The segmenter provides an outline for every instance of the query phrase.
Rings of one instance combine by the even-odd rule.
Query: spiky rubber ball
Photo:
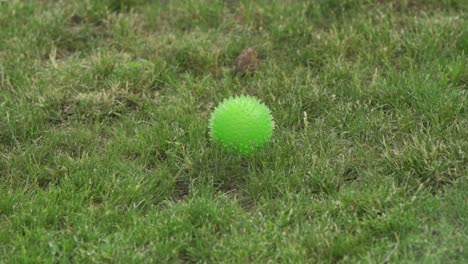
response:
[[[228,149],[236,151],[242,154],[250,154],[257,148],[265,145],[270,139],[272,135],[274,125],[272,116],[269,108],[254,97],[248,96],[240,96],[236,97],[232,97],[223,101],[215,110],[212,114],[210,121],[210,135],[213,141],[218,143]]]

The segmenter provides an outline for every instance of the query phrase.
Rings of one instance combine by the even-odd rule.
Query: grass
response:
[[[177,1],[111,0],[91,1],[13,0],[0,3],[0,263],[153,263],[157,262],[296,263],[463,263],[467,261],[467,170],[468,6],[464,0],[425,1],[421,0],[297,1],[290,0],[260,1]],[[225,98],[242,93],[258,97],[271,108],[276,126],[272,142],[250,159],[231,155],[210,142],[207,129],[210,112]],[[238,54],[249,45],[256,48],[262,63],[254,76],[233,77],[228,70]]]

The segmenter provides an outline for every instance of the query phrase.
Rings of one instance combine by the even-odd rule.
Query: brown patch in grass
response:
[[[172,195],[172,198],[178,201],[183,200],[185,196],[187,196],[190,192],[190,187],[188,181],[185,179],[176,179],[175,184],[175,189]]]
[[[141,105],[142,98],[128,92],[128,90],[114,88],[109,90],[95,91],[84,93],[81,92],[71,97],[65,99],[62,103],[58,122],[61,123],[65,122],[71,119],[93,119],[97,118],[112,119],[118,118],[127,112],[140,110],[139,109]]]

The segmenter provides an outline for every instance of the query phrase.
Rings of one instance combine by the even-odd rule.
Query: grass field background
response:
[[[351,263],[462,263],[467,261],[467,209],[468,120],[467,110],[468,68],[468,2],[461,0],[381,0],[253,1],[187,0],[177,1],[111,0],[91,1],[13,0],[0,3],[0,263],[159,263],[163,262],[250,263]],[[208,128],[210,113],[223,99],[240,94],[256,96],[271,108],[275,123],[273,139],[267,147],[248,158],[231,155],[210,142]],[[237,55],[246,47],[256,47],[261,65],[253,76],[233,76],[229,70]]]

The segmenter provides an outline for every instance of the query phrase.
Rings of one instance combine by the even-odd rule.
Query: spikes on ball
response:
[[[258,147],[265,145],[270,139],[272,135],[274,125],[271,113],[267,106],[254,97],[250,96],[239,96],[237,97],[231,97],[223,101],[214,111],[210,119],[209,126],[209,130],[210,136],[213,141],[222,145],[223,147],[234,150],[243,154],[250,154]]]

